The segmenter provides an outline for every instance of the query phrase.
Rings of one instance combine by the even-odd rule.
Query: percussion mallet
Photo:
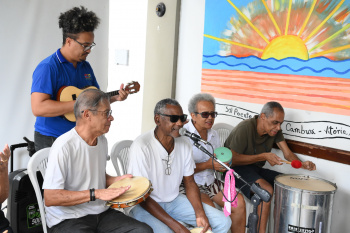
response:
[[[280,161],[283,162],[287,164],[290,164],[293,168],[298,169],[302,167],[302,162],[298,160],[293,160],[292,162],[284,160]]]

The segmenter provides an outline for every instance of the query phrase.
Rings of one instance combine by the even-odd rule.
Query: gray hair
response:
[[[158,102],[155,107],[154,112],[154,117],[157,114],[161,113],[164,114],[166,107],[166,105],[170,105],[179,106],[181,109],[181,105],[174,99],[173,99],[168,98],[164,99]]]
[[[276,109],[284,113],[284,110],[280,103],[272,101],[271,102],[267,102],[263,107],[261,111],[260,116],[263,112],[265,114],[267,118],[273,115],[274,111],[274,109]]]
[[[188,109],[189,113],[193,113],[198,112],[197,107],[198,102],[202,101],[206,101],[211,102],[214,106],[214,111],[215,109],[216,102],[215,99],[211,94],[205,93],[199,93],[195,95],[190,99],[188,106]]]
[[[76,119],[81,118],[82,114],[82,110],[83,111],[87,109],[91,109],[96,110],[100,103],[105,101],[106,100],[110,103],[110,99],[109,95],[97,89],[86,89],[79,95],[74,105],[74,114],[76,118]],[[97,114],[95,113],[93,112],[93,114]]]

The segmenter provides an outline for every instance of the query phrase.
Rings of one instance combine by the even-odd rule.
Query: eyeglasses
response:
[[[169,154],[168,156],[168,160],[163,159],[164,162],[165,160],[167,168],[165,170],[165,175],[170,175],[171,173],[171,168],[169,158]]]
[[[170,117],[170,122],[175,123],[176,123],[180,118],[181,122],[185,122],[187,118],[187,115],[186,114],[180,115],[170,115],[159,113],[158,114],[160,115]]]
[[[216,118],[218,114],[217,112],[204,112],[198,113],[200,112],[195,112],[195,114],[200,114],[202,118],[208,118],[210,115],[212,118]]]
[[[102,111],[95,110],[91,109],[87,109],[90,111],[100,112],[104,113],[101,115],[106,116],[107,120],[111,115],[112,117],[112,110]],[[86,110],[84,110],[80,113],[82,113]]]
[[[85,45],[79,42],[75,39],[72,38],[72,39],[83,47],[83,50],[84,52],[90,50],[91,49],[92,50],[96,45],[93,41],[92,44],[89,46]]]

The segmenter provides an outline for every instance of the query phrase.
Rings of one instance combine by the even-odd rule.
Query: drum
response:
[[[222,162],[226,163],[230,163],[228,164],[231,165],[232,159],[232,154],[231,150],[225,147],[219,147],[215,149],[214,152],[216,155],[217,159],[218,159]]]
[[[201,233],[201,232],[203,228],[193,228],[193,229],[189,231],[192,233]],[[209,230],[207,231],[205,232],[207,233],[211,233],[213,232]]]
[[[147,178],[138,176],[135,176],[131,178],[125,178],[114,183],[107,188],[116,188],[128,186],[131,185],[130,189],[117,198],[107,202],[107,205],[111,206],[113,208],[122,208],[131,207],[138,204],[146,199],[150,194],[153,191],[151,183]]]
[[[330,228],[334,194],[337,188],[336,185],[330,182],[319,178],[302,175],[292,175],[282,174],[275,178],[275,185],[274,222],[274,232],[277,233],[304,232],[302,233],[330,233]]]

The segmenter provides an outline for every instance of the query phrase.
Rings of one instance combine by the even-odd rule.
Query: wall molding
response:
[[[301,154],[313,157],[319,158],[336,162],[350,165],[350,151],[341,150],[328,147],[321,146],[297,141],[286,139],[286,141],[290,149],[295,153]],[[277,145],[274,147],[278,149]]]

